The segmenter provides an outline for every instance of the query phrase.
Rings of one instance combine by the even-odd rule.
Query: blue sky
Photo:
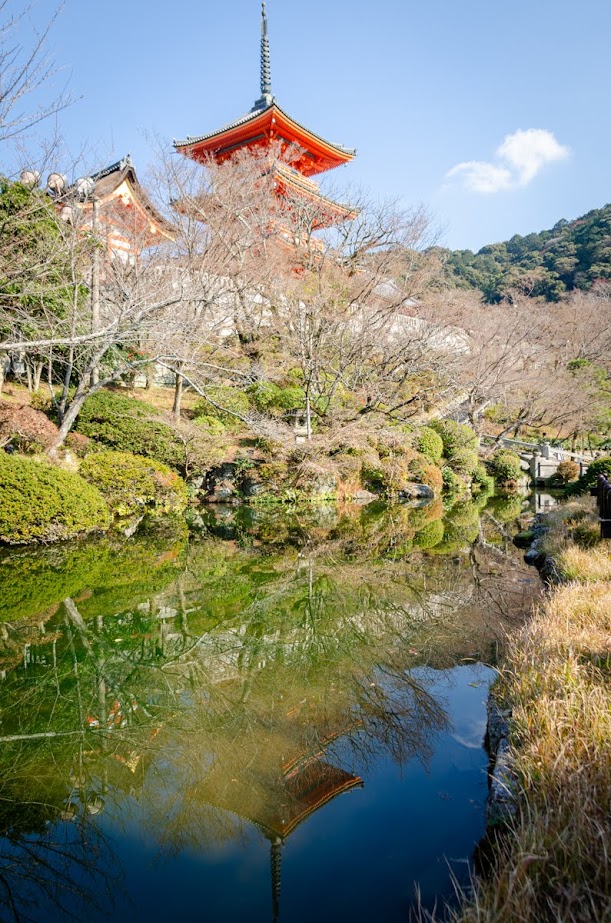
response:
[[[358,149],[358,159],[333,174],[334,185],[364,187],[379,198],[400,197],[406,204],[424,202],[444,228],[442,242],[449,246],[476,249],[487,243],[551,226],[560,218],[571,218],[611,201],[609,154],[611,147],[609,36],[611,32],[610,0],[461,0],[311,0],[307,5],[293,0],[268,0],[273,90],[280,105],[292,116],[328,139]],[[141,174],[153,156],[147,132],[170,141],[214,129],[249,110],[259,93],[260,0],[103,0],[66,0],[48,47],[60,70],[55,86],[68,79],[72,94],[83,98],[60,116],[60,128],[72,152],[87,148],[86,163],[104,165],[130,151]],[[56,4],[50,0],[38,0],[36,16],[42,22]]]

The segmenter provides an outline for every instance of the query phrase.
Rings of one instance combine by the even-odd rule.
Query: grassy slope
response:
[[[471,898],[453,919],[462,923],[541,923],[545,921],[576,923],[611,921],[611,543],[602,543],[585,550],[576,546],[571,536],[585,534],[595,515],[581,503],[573,503],[554,515],[549,541],[565,576],[570,573],[572,579],[551,591],[525,630],[512,642],[500,680],[500,691],[513,705],[513,747],[521,791],[519,817],[497,844],[495,865],[491,877],[478,883]]]

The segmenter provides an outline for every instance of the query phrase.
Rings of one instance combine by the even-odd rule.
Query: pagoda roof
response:
[[[272,169],[272,174],[275,180],[278,191],[282,194],[289,194],[310,202],[315,211],[312,215],[314,226],[320,228],[354,219],[359,212],[347,204],[336,201],[322,194],[317,184],[303,176],[290,166],[276,160]]]
[[[354,788],[363,786],[363,779],[344,770],[315,758],[291,773],[280,776],[249,774],[237,784],[227,776],[225,767],[216,767],[199,789],[199,795],[209,804],[231,812],[255,824],[270,838],[278,837],[283,840],[311,815],[339,795]]]
[[[220,163],[235,154],[239,149],[267,147],[279,141],[282,155],[293,154],[290,158],[291,165],[304,176],[314,175],[351,161],[356,155],[356,151],[328,141],[315,134],[293,119],[279,107],[274,98],[268,97],[262,106],[256,106],[248,113],[211,133],[195,136],[188,136],[184,141],[174,141],[174,149],[196,160],[203,160],[208,156]]]

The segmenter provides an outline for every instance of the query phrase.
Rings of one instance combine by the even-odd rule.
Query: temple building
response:
[[[95,229],[95,234],[105,245],[107,257],[132,262],[140,252],[165,240],[172,240],[174,236],[172,226],[159,212],[151,202],[139,182],[130,154],[119,161],[87,177],[80,178],[71,187],[66,187],[65,178],[60,174],[51,174],[48,183],[49,190],[56,200],[60,215],[65,221],[76,221],[75,212],[78,213],[78,224],[89,229]]]
[[[273,176],[275,191],[282,210],[302,207],[309,213],[312,231],[338,224],[354,216],[355,212],[351,207],[325,197],[312,177],[352,161],[356,155],[356,151],[328,141],[306,128],[281,109],[272,93],[271,82],[270,55],[266,5],[262,3],[262,19],[260,95],[249,112],[220,129],[174,142],[176,151],[198,162],[205,163],[210,160],[218,164],[222,163],[245,151],[262,155],[269,154],[269,170]]]

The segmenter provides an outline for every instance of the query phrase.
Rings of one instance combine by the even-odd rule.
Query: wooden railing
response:
[[[607,477],[601,474],[598,477],[596,486],[592,488],[591,492],[596,494],[601,532],[601,539],[611,538],[611,483]]]

